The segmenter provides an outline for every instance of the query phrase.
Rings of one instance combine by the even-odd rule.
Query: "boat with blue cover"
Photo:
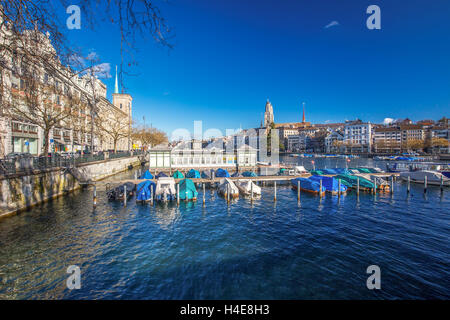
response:
[[[317,181],[320,185],[320,181],[322,181],[322,185],[325,189],[327,193],[328,192],[334,194],[338,194],[339,192],[339,184],[338,179],[334,178],[335,177],[321,176],[312,176],[308,178],[315,181]],[[347,186],[341,183],[340,189],[340,193],[343,194],[347,192]]]
[[[257,177],[257,174],[251,171],[246,171],[242,173],[242,176],[247,177]]]
[[[326,190],[324,186],[322,186],[322,188],[321,192],[319,191],[320,189],[320,183],[314,180],[307,178],[297,178],[291,180],[291,184],[293,189],[297,190],[298,185],[298,181],[300,181],[300,190],[306,192],[314,194],[318,194],[320,193],[324,195]]]
[[[155,194],[156,186],[154,182],[150,180],[146,180],[138,184],[136,190],[136,201],[139,202],[145,202],[150,201]]]
[[[216,177],[220,177],[224,178],[228,177],[229,179],[230,175],[229,172],[227,170],[220,168],[216,170],[215,175]]]
[[[164,172],[160,172],[156,175],[156,179],[158,179],[164,177],[168,177]]]
[[[194,169],[192,169],[188,171],[186,175],[186,178],[191,178],[189,179],[198,178],[196,179],[201,178],[201,176],[200,172]]]
[[[201,174],[201,178],[206,179],[211,179],[211,172],[209,171],[202,171]]]
[[[153,175],[151,174],[149,170],[147,170],[138,178],[143,179],[153,179]]]

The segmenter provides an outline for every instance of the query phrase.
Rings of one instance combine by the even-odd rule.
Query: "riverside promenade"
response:
[[[29,208],[40,203],[62,196],[82,187],[85,183],[92,183],[106,178],[140,165],[144,160],[142,154],[124,152],[110,155],[106,154],[95,156],[80,157],[75,159],[71,158],[48,159],[36,158],[28,158],[17,160],[11,166],[11,161],[2,167],[8,169],[0,174],[0,218],[4,217]]]

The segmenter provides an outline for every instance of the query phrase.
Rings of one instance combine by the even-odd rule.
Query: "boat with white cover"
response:
[[[229,191],[230,193],[231,198],[238,198],[239,196],[239,190],[232,180],[228,178],[225,178],[220,180],[218,188],[218,194],[226,198],[227,198],[228,194]]]
[[[243,196],[250,197],[253,192],[253,197],[260,197],[261,195],[261,188],[255,184],[255,183],[250,180],[238,180],[236,183],[236,187],[238,188],[240,192]]]
[[[156,200],[160,201],[165,202],[173,200],[176,200],[176,186],[175,181],[173,177],[160,177],[157,181],[155,193],[155,196]]]
[[[441,181],[444,186],[450,186],[450,179],[448,178],[440,172],[436,171],[426,170],[422,170],[424,171],[402,172],[400,174],[400,178],[405,181],[407,181],[409,176],[411,182],[417,183],[424,184],[425,178],[426,176],[427,180],[427,184],[432,185],[441,185]]]

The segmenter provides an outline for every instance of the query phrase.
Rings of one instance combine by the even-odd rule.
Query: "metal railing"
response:
[[[136,151],[130,152],[127,151],[123,152],[117,152],[115,153],[111,152],[107,157],[105,153],[91,154],[68,156],[63,156],[57,153],[51,155],[47,157],[43,156],[33,157],[18,157],[10,159],[6,158],[0,160],[0,175],[14,174],[19,173],[28,172],[34,170],[41,170],[59,167],[65,168],[74,167],[81,164],[111,159],[125,158],[133,156],[143,155],[145,153],[141,151]]]

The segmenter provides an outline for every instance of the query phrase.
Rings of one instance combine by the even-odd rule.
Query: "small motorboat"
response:
[[[172,174],[172,177],[175,179],[183,179],[185,178],[183,173],[177,170]]]
[[[189,179],[197,178],[195,179],[201,178],[201,176],[200,172],[194,169],[192,169],[188,171],[186,175],[186,178],[191,178]]]
[[[156,179],[158,179],[164,177],[168,177],[166,173],[165,175],[165,173],[161,171],[162,172],[160,172],[156,175]]]
[[[202,171],[201,176],[201,178],[206,179],[211,179],[211,172],[209,171]]]
[[[142,182],[137,185],[136,190],[136,201],[139,202],[146,202],[151,201],[153,196],[155,195],[156,185],[153,181],[148,180]]]
[[[226,198],[228,197],[228,192],[230,193],[230,197],[233,198],[238,198],[239,196],[239,190],[236,186],[233,181],[227,178],[225,178],[220,180],[218,188],[218,194]]]
[[[108,200],[113,201],[123,201],[126,197],[127,199],[133,196],[135,188],[135,184],[134,184],[130,182],[127,182],[113,189],[108,190],[107,193]],[[125,192],[125,186],[126,188],[126,195]]]
[[[246,171],[242,173],[242,176],[245,177],[257,177],[257,174],[251,171]]]
[[[407,181],[409,176],[411,182],[417,183],[424,184],[425,180],[425,176],[427,179],[427,184],[432,185],[441,185],[441,181],[443,186],[450,186],[450,179],[440,172],[436,171],[426,170],[422,170],[424,171],[402,172],[400,174],[400,178],[405,181]]]
[[[138,178],[143,179],[153,179],[153,175],[151,174],[149,170],[147,170]]]
[[[339,183],[337,179],[333,177],[323,176],[319,176],[315,175],[308,178],[315,181],[317,181],[320,186],[320,181],[322,181],[322,187],[324,187],[326,191],[332,194],[339,194],[339,192],[344,195],[347,191],[347,186],[341,183],[340,187],[340,191],[339,189]]]
[[[243,175],[237,171],[235,172],[230,176],[233,177],[243,177]]]
[[[375,184],[376,182],[377,190],[388,191],[390,190],[390,185],[388,180],[389,176],[390,175],[378,176],[372,174],[368,174],[364,173],[365,174],[360,173],[355,175],[370,181]]]
[[[249,180],[239,180],[236,182],[236,186],[241,194],[245,197],[250,197],[253,192],[253,197],[260,197],[261,195],[261,188],[254,183],[253,181]]]
[[[322,189],[319,193],[320,187],[320,183],[314,180],[306,178],[297,178],[291,180],[291,184],[293,189],[297,190],[298,186],[298,182],[300,181],[300,190],[306,192],[314,194],[318,194],[320,193],[324,195],[326,190],[324,186],[322,186]]]
[[[157,180],[157,181],[155,193],[155,199],[158,201],[164,202],[176,200],[176,192],[175,181],[173,177],[162,177]]]
[[[220,168],[218,169],[217,169],[215,173],[215,177],[220,177],[225,178],[230,177],[230,176],[229,172],[225,169]]]
[[[359,188],[362,190],[369,191],[369,190],[374,188],[374,183],[371,181],[362,177],[354,175],[344,174],[340,174],[334,177],[337,179],[340,179],[342,184],[343,184],[350,188],[357,188],[358,182],[359,179]]]
[[[195,185],[193,181],[189,179],[184,179],[179,182],[179,196],[180,200],[184,200],[186,201],[190,200],[195,201],[197,200],[198,193],[196,189]]]

